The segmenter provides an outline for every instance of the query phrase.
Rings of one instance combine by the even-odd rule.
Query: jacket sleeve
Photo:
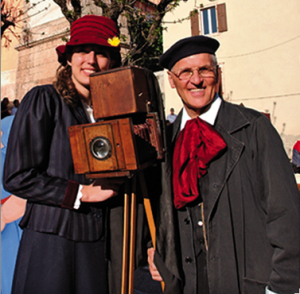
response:
[[[300,242],[299,237],[300,233],[300,221],[299,217],[300,205],[300,196],[290,162],[283,147],[282,140],[267,118],[263,116],[258,118],[255,139],[256,143],[253,153],[259,163],[261,173],[260,175],[263,182],[263,194],[259,200],[264,205],[266,212],[266,222],[267,236],[274,250],[272,258],[272,271],[270,276],[268,288],[275,293],[298,293],[300,286],[300,255]]]
[[[3,182],[5,189],[13,194],[26,199],[30,201],[48,205],[61,206],[69,208],[73,207],[79,184],[65,178],[57,177],[48,173],[47,170],[51,157],[50,152],[54,133],[58,123],[57,102],[54,98],[55,93],[51,88],[43,87],[35,87],[25,95],[20,105],[12,126],[8,143],[3,178]],[[63,155],[63,151],[62,154],[56,154],[58,161],[61,160],[57,167],[64,164],[63,158],[59,157]]]

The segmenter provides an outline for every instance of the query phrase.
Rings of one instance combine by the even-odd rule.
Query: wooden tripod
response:
[[[123,241],[122,264],[122,269],[121,294],[133,294],[134,286],[134,274],[135,252],[136,230],[136,206],[137,198],[136,194],[137,182],[137,177],[141,186],[141,190],[143,194],[144,204],[147,220],[149,226],[152,243],[155,249],[155,225],[151,206],[147,191],[147,188],[143,170],[133,172],[132,171],[109,173],[105,173],[90,175],[87,177],[91,178],[126,177],[125,183],[124,204],[123,227]],[[162,281],[162,288],[164,291],[164,284]]]
[[[128,178],[125,184],[124,205],[123,237],[123,249],[122,272],[122,285],[121,294],[132,294],[134,289],[134,273],[135,251],[136,229],[136,194],[137,176],[142,188],[143,197],[144,201],[144,207],[145,209],[151,237],[154,248],[155,248],[155,227],[153,215],[150,202],[147,191],[145,179],[143,171],[140,171],[138,175],[134,174],[132,178]],[[162,288],[164,291],[164,285],[162,281]]]
[[[124,205],[124,210],[123,233],[123,249],[122,272],[122,283],[121,294],[129,294],[133,293],[134,285],[134,270],[135,254],[136,220],[136,174],[134,174],[132,178],[128,178],[125,184]]]

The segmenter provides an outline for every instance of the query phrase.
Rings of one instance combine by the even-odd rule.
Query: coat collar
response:
[[[181,108],[181,110],[177,116],[177,117],[173,124],[171,124],[172,128],[172,136],[171,141],[173,146],[173,143],[175,143],[175,141],[180,131],[180,127],[182,118],[183,111]]]
[[[90,123],[90,122],[86,114],[85,110],[84,110],[81,102],[79,101],[75,106],[71,107],[70,108],[70,109],[80,124],[85,124]]]
[[[250,124],[249,120],[243,114],[240,109],[241,106],[236,105],[223,101],[220,107],[220,108],[215,126],[216,129],[220,131],[227,132],[228,134],[232,134],[240,129],[245,127]]]
[[[234,105],[223,100],[221,105],[219,111],[215,127],[219,131],[224,131],[231,134],[248,125],[249,121],[247,119],[239,109],[240,106]],[[172,126],[173,130],[172,131],[172,142],[174,142],[180,131],[180,127],[182,118],[183,110],[181,110]]]
[[[70,106],[66,104],[63,102],[70,110],[78,122],[78,124],[83,124],[90,123],[90,122],[83,108],[81,101],[77,101],[75,105]],[[51,89],[60,97],[61,101],[64,101],[60,94],[57,90],[53,85],[51,85]]]

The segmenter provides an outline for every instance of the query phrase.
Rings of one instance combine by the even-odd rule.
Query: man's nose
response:
[[[203,77],[199,74],[198,70],[194,70],[196,71],[193,71],[193,75],[191,77],[190,81],[195,84],[199,84],[203,81]]]

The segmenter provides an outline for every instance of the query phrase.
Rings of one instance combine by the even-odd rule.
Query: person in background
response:
[[[18,99],[15,99],[13,102],[14,106],[11,111],[11,115],[15,115],[18,109],[19,105],[20,104]]]
[[[10,100],[6,97],[5,96],[1,102],[1,119],[2,119],[10,115],[11,114],[8,109],[9,101]]]
[[[167,117],[167,120],[171,123],[173,123],[175,120],[177,116],[174,112],[174,108],[172,108],[170,109],[170,113]]]
[[[27,205],[25,214],[20,223],[23,232],[17,260],[12,292],[16,294],[29,293],[58,294],[75,293],[94,294],[120,293],[122,250],[122,220],[123,178],[97,180],[87,179],[84,174],[75,174],[73,164],[68,131],[69,126],[95,122],[93,115],[89,77],[92,73],[103,72],[121,65],[119,31],[116,23],[107,17],[92,15],[86,15],[74,21],[71,27],[70,39],[67,43],[56,48],[58,59],[61,64],[57,71],[57,78],[54,85],[37,86],[28,92],[22,100],[14,120],[8,144],[3,179],[5,189],[27,200]]]
[[[21,218],[24,214],[26,204],[26,200],[20,198],[7,192],[3,186],[2,176],[1,179],[1,294],[11,294],[12,283],[15,266],[20,240],[21,239],[22,231],[19,225]],[[7,143],[14,116],[12,115],[5,118],[1,121],[1,175],[3,175],[3,170],[5,159]]]
[[[293,149],[292,161],[293,163],[296,167],[300,167],[300,140],[299,140],[294,144]]]
[[[219,70],[215,53],[219,46],[219,41],[205,36],[195,36],[179,40],[160,57],[160,65],[167,69],[171,87],[175,89],[182,100],[183,107],[176,120],[167,130],[167,147],[162,179],[163,191],[154,210],[156,217],[156,251],[152,248],[148,249],[148,262],[153,279],[165,282],[165,293],[204,294],[250,294],[276,293],[280,294],[297,293],[300,287],[299,251],[300,219],[299,221],[300,199],[293,171],[279,135],[266,116],[254,110],[226,102],[217,93],[219,78]]]

